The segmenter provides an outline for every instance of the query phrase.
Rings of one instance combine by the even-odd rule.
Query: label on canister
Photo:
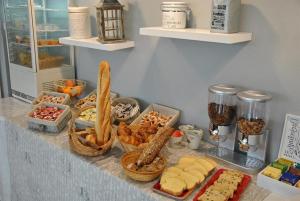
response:
[[[162,12],[162,24],[163,28],[186,28],[186,18],[187,20],[186,12]]]

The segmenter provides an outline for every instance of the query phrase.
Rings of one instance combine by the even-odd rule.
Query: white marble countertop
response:
[[[151,188],[156,181],[148,183],[143,183],[134,181],[126,177],[122,171],[120,164],[120,158],[123,153],[117,144],[106,156],[92,158],[79,156],[72,152],[69,147],[67,131],[65,130],[59,134],[51,135],[44,133],[28,130],[27,125],[26,119],[24,118],[26,113],[30,111],[31,105],[22,102],[12,98],[8,98],[4,99],[0,99],[0,115],[2,119],[7,121],[14,126],[22,129],[39,140],[41,140],[51,145],[56,149],[65,151],[65,154],[72,155],[88,164],[97,167],[99,171],[104,171],[112,177],[118,177],[120,182],[125,182],[127,185],[137,189],[154,200],[171,200],[167,198],[152,192]],[[256,176],[252,174],[253,178],[249,186],[243,194],[240,201],[260,201],[265,199],[270,193],[266,190],[261,188],[256,185]],[[174,163],[182,155],[189,154],[193,154],[197,155],[202,153],[192,151],[188,149],[168,149],[170,156],[168,160],[170,164]],[[195,194],[199,191],[200,187],[198,187],[192,196],[190,196],[188,200],[192,200]],[[220,167],[226,167],[230,168],[230,166],[220,162]]]

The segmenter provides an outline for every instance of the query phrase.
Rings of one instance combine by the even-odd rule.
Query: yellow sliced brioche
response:
[[[197,163],[198,162],[204,166],[208,171],[208,172],[212,171],[215,167],[209,162],[206,160],[202,158],[198,158],[200,159],[197,159]]]
[[[183,171],[183,170],[175,166],[171,167],[170,167],[165,171],[171,172],[175,174],[180,175]]]
[[[180,163],[175,166],[183,170],[186,168],[190,167],[193,163]]]
[[[198,170],[194,169],[189,169],[191,170],[185,171],[188,173],[195,176],[197,179],[197,184],[199,184],[205,180],[205,176]]]
[[[184,169],[184,171],[189,171],[187,170],[195,169],[199,171],[205,176],[207,176],[209,172],[208,171],[206,168],[199,163],[195,163],[190,166]]]
[[[198,158],[195,156],[187,155],[182,157],[181,157],[178,162],[178,164],[189,164],[195,162],[195,160]]]
[[[215,169],[218,165],[213,159],[206,157],[203,158],[210,163],[212,163],[210,164],[214,166]]]
[[[180,174],[179,178],[180,178],[185,181],[188,190],[193,189],[197,184],[198,178],[193,175],[189,173],[185,172],[184,172]]]
[[[161,177],[160,182],[161,184],[165,182],[168,178],[176,177],[179,175],[172,172],[164,171]]]
[[[185,182],[182,179],[178,178],[168,178],[165,182],[161,183],[161,189],[166,192],[173,195],[178,196],[182,194],[182,193],[186,188],[187,187]]]

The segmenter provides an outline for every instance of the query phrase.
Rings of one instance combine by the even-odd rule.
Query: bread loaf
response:
[[[138,167],[142,167],[144,165],[150,164],[156,157],[169,138],[174,129],[170,128],[162,128],[156,135],[146,148],[143,150],[137,161],[137,165]]]
[[[109,139],[111,131],[111,119],[110,90],[110,67],[108,61],[104,61],[100,63],[97,87],[97,93],[96,114],[96,118],[95,127],[97,139],[97,143],[98,145],[102,145],[106,143]]]

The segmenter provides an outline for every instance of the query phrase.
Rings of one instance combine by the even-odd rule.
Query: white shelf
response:
[[[64,37],[66,38],[60,38],[59,40],[61,44],[69,45],[73,46],[84,47],[88,48],[101,50],[108,51],[114,51],[123,49],[130,48],[134,47],[135,45],[134,41],[127,41],[116,43],[104,44],[97,41],[97,37],[92,38],[88,39],[73,39],[69,37]]]
[[[161,27],[147,27],[145,28],[140,28],[140,34],[143,35],[160,37],[171,38],[190,40],[209,42],[217,43],[232,44],[245,42],[253,40],[252,39],[252,33],[241,32],[237,33],[230,34],[216,33],[211,33],[209,29],[196,29],[192,28],[184,29],[165,29]]]

